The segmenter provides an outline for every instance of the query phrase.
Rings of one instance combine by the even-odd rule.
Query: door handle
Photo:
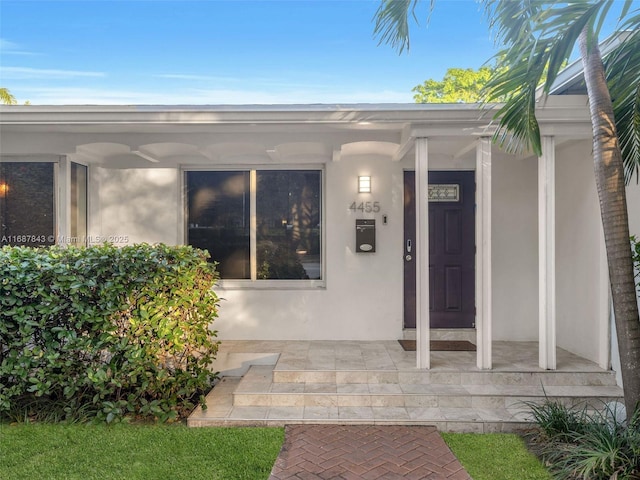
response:
[[[411,253],[412,249],[412,243],[411,239],[407,239],[406,244],[406,249],[407,253]]]

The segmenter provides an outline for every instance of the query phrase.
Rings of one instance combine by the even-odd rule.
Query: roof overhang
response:
[[[481,106],[474,104],[370,104],[332,105],[311,105],[123,106],[0,106],[1,155],[36,155],[40,154],[69,155],[78,161],[112,166],[117,168],[174,166],[181,163],[202,164],[232,162],[323,162],[336,161],[354,155],[378,155],[398,162],[412,151],[414,138],[430,137],[430,151],[453,156],[462,152],[473,153],[469,147],[479,138],[493,135],[496,128],[495,115],[500,105]],[[538,115],[543,133],[575,138],[591,135],[591,128],[585,96],[548,97],[540,106]]]

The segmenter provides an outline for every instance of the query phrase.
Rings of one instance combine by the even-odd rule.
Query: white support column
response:
[[[556,370],[556,287],[555,234],[555,141],[553,136],[543,136],[542,141],[542,155],[539,159],[538,176],[539,261],[539,366],[544,369],[551,370]]]
[[[95,240],[102,236],[102,224],[101,201],[100,191],[101,191],[102,168],[96,165],[88,165],[87,203],[88,216],[87,225],[87,233],[88,237],[87,246],[100,243]]]
[[[250,277],[254,282],[257,278],[257,218],[256,214],[257,210],[257,196],[256,192],[257,180],[257,171],[253,168],[250,172],[250,252]]]
[[[428,212],[429,208],[428,201],[428,138],[417,138],[415,142],[415,181],[416,225],[416,315],[416,354],[417,368],[426,369],[430,368],[430,317],[429,308],[430,304],[429,293],[429,223]]]
[[[65,156],[61,156],[58,161],[57,190],[56,200],[57,206],[56,233],[56,244],[63,245],[68,245],[71,235],[71,168],[69,159]]]
[[[492,369],[492,271],[491,208],[492,204],[491,177],[491,138],[483,137],[477,142],[476,151],[476,294],[476,326],[477,348],[477,368],[482,369]]]

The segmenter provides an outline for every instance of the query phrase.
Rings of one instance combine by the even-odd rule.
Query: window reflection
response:
[[[321,235],[320,214],[321,196],[321,177],[319,171],[258,171],[257,176],[257,189],[256,193],[257,213],[257,279],[321,279],[320,241]]]
[[[0,162],[0,245],[46,246],[55,244],[54,164],[45,162]]]
[[[322,279],[321,238],[321,170],[261,170],[256,172],[256,185],[255,190],[256,212],[250,212],[250,171],[226,171],[214,172],[192,171],[186,173],[188,243],[196,247],[209,250],[213,260],[219,262],[219,269],[222,279],[251,279],[251,215],[255,215],[255,267],[254,278],[259,280],[274,279]]]
[[[250,279],[249,172],[228,171],[214,172],[193,171],[187,173],[188,218],[188,243],[195,247],[208,250],[213,260],[219,262],[218,269],[222,278],[233,279]]]

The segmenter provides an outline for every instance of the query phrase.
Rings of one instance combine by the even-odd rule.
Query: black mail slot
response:
[[[356,219],[356,252],[363,253],[371,253],[375,252],[375,220],[363,219]]]

